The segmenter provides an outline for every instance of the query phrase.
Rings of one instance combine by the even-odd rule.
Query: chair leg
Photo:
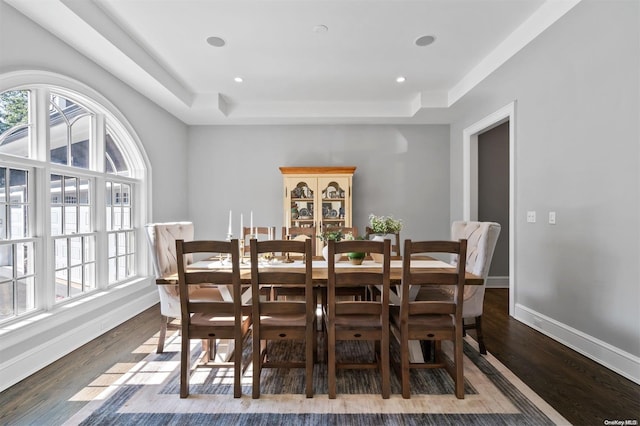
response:
[[[408,341],[405,334],[405,336],[401,336],[400,342],[401,350],[400,348],[401,358],[401,371],[402,393],[403,398],[410,399],[410,381],[409,348]]]
[[[463,363],[463,355],[462,330],[460,330],[459,334],[454,340],[454,357],[455,367],[455,394],[458,399],[464,399],[464,386]]]
[[[190,346],[188,337],[186,332],[182,334],[181,349],[181,364],[180,387],[180,398],[184,398],[188,397],[189,393],[189,386],[190,364]]]
[[[484,341],[482,330],[481,320],[482,316],[478,316],[476,317],[475,318],[475,325],[478,342],[479,350],[480,354],[487,355],[487,353]]]
[[[259,326],[255,320],[253,324],[252,347],[252,361],[253,365],[252,388],[252,398],[257,400],[260,396],[260,379],[262,362],[261,349],[261,345],[259,333]]]
[[[390,344],[389,340],[388,331],[385,336],[383,330],[383,336],[382,338],[380,352],[381,350],[381,369],[382,381],[381,379],[382,387],[382,399],[390,399],[390,359],[389,348]]]
[[[234,398],[240,398],[242,395],[241,381],[242,369],[242,337],[241,333],[237,332],[234,341]]]
[[[166,336],[168,322],[170,321],[170,318],[166,316],[162,315],[161,314],[160,331],[157,347],[157,353],[163,353]]]
[[[316,324],[315,319],[311,324],[307,326],[307,330],[305,340],[305,347],[306,351],[305,358],[305,389],[307,398],[313,398],[313,371],[316,355]]]
[[[327,335],[327,360],[328,382],[328,399],[336,399],[336,348],[335,329],[332,330],[330,326]]]

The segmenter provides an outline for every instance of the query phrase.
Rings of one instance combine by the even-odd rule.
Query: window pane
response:
[[[123,208],[122,209],[122,228],[125,229],[131,229],[131,209],[127,207]]]
[[[4,245],[0,245],[0,281],[3,281],[7,279],[11,279],[14,277],[13,272],[13,263],[12,244],[6,244]]]
[[[90,203],[90,183],[88,179],[80,179],[79,184],[80,182],[79,191],[79,204],[84,205],[89,205]]]
[[[73,234],[78,232],[77,221],[77,207],[71,206],[66,206],[64,209],[64,215],[65,227],[64,234]]]
[[[28,236],[28,206],[22,205],[10,205],[11,238],[20,238]]]
[[[78,179],[73,177],[65,177],[64,180],[65,184],[64,189],[64,204],[78,204],[78,184],[77,186]]]
[[[124,156],[118,147],[110,131],[108,129],[105,138],[105,170],[109,173],[125,176],[129,176],[129,169]]]
[[[85,287],[85,291],[89,291],[94,289],[96,288],[95,281],[95,263],[90,263],[85,265],[85,276],[84,274],[85,283],[84,281]]]
[[[126,246],[127,248],[126,241],[126,233],[118,233],[117,236],[118,238],[117,255],[121,255],[126,253]]]
[[[111,232],[108,236],[108,257],[112,257],[116,256],[116,234]]]
[[[6,212],[7,207],[4,203],[0,203],[0,240],[4,240],[7,239],[7,235],[6,231],[7,227]]]
[[[5,319],[14,316],[14,288],[12,280],[7,282],[0,282],[0,321]]]
[[[135,274],[135,256],[133,255],[128,255],[127,258],[127,271],[126,278]]]
[[[21,277],[34,274],[34,243],[30,242],[25,243],[20,243],[16,244],[16,258],[15,262],[16,266],[16,276]]]
[[[82,263],[82,238],[79,237],[75,238],[70,238],[70,264],[73,266],[78,265]]]
[[[128,241],[128,248],[127,252],[128,254],[135,253],[136,249],[135,244],[135,233],[133,232],[129,232],[127,233]]]
[[[26,90],[20,90],[18,91],[7,91],[0,94],[0,153],[24,157],[29,157],[29,135],[30,131],[29,108],[30,91]]]
[[[55,265],[55,269],[58,269],[67,267],[67,238],[59,238],[54,241]]]
[[[62,211],[62,207],[51,207],[51,232],[52,236],[62,235],[62,219],[63,215]]]
[[[86,262],[90,262],[95,261],[95,238],[92,236],[88,236],[83,238],[84,244],[84,261]]]
[[[6,203],[7,199],[6,192],[6,175],[7,169],[4,167],[0,167],[0,203]]]
[[[69,293],[68,288],[67,273],[67,269],[62,269],[55,272],[55,278],[56,284],[55,288],[56,300],[61,300],[67,298]]]
[[[91,232],[91,215],[90,217],[91,208],[88,206],[80,206],[79,209],[79,221],[80,219],[79,227],[79,233],[86,233]]]
[[[108,281],[109,283],[113,283],[117,281],[116,272],[116,258],[112,258],[108,260],[109,268],[109,276]]]
[[[17,281],[17,315],[35,309],[35,279],[32,275],[31,277],[22,278]]]
[[[83,284],[82,286],[83,278],[83,270],[82,266],[78,266],[80,267],[75,267],[70,269],[70,296],[74,296],[82,293],[83,289]]]
[[[90,164],[89,158],[90,152],[91,119],[92,115],[84,108],[73,101],[64,97],[52,93],[50,100],[50,126],[51,160],[53,163],[69,165],[84,168],[88,168]]]
[[[90,162],[89,150],[90,144],[89,142],[91,130],[91,116],[85,115],[76,119],[71,125],[71,145],[72,165],[76,167],[85,168],[85,169],[89,168]]]
[[[50,190],[51,198],[51,205],[58,205],[62,204],[63,200],[62,196],[62,176],[53,174],[51,176]]]
[[[23,170],[10,169],[9,181],[10,183],[10,203],[28,203],[27,180],[27,171]]]

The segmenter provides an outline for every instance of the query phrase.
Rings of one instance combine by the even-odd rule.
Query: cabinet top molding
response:
[[[281,167],[279,168],[282,174],[349,174],[353,174],[357,168],[354,166],[339,166],[317,167],[313,166],[311,167]]]

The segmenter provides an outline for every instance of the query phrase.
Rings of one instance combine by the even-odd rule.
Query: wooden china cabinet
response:
[[[316,233],[320,233],[323,226],[330,227],[352,227],[352,178],[356,167],[279,167],[283,176],[284,196],[284,224],[289,227],[316,227]],[[322,244],[316,244],[318,255],[321,254]]]

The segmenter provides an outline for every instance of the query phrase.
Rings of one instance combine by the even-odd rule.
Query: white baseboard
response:
[[[486,278],[485,284],[487,288],[509,288],[509,276],[490,276]]]
[[[36,326],[17,334],[32,334],[25,339],[15,335],[9,336],[5,335],[3,340],[7,343],[11,342],[11,346],[2,348],[4,353],[0,363],[0,391],[4,390],[57,360],[148,308],[159,302],[157,288],[140,283],[122,291],[116,291],[108,297],[98,297],[97,300],[88,302],[88,304],[99,303],[93,311],[87,312],[70,319],[67,315],[63,322],[57,321],[56,316],[64,316],[68,313],[59,312],[51,314],[39,320]]]
[[[636,383],[640,384],[640,358],[593,337],[517,303],[515,309],[515,318],[531,327],[591,359]]]

